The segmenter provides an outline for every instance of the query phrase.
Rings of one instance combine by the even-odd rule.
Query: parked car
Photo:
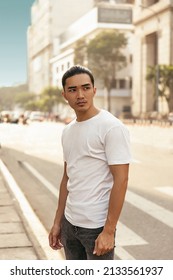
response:
[[[22,113],[18,111],[13,111],[12,115],[11,116],[10,122],[12,123],[16,123],[16,125],[19,121],[20,117]]]
[[[4,110],[5,111],[1,111],[1,122],[3,122],[7,123],[11,122],[12,114],[13,112],[12,111]]]
[[[170,112],[168,115],[168,120],[171,122],[173,122],[173,112]]]
[[[28,120],[32,122],[33,121],[39,121],[40,122],[44,120],[44,113],[39,111],[32,111],[29,116]]]

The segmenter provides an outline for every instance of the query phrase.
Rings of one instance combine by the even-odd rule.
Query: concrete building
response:
[[[125,109],[131,107],[132,64],[133,42],[132,8],[132,5],[128,4],[129,1],[101,1],[101,3],[97,3],[97,5],[87,13],[69,26],[59,37],[59,43],[57,49],[57,55],[50,60],[52,71],[52,85],[57,86],[61,86],[61,79],[63,74],[68,68],[74,64],[74,50],[76,43],[81,39],[88,41],[96,36],[100,31],[113,29],[118,30],[124,33],[128,40],[127,46],[124,52],[127,58],[127,67],[118,72],[116,78],[116,86],[111,92],[111,112],[116,115],[118,115]],[[95,99],[98,106],[107,109],[107,93],[103,86],[100,86],[101,83],[96,80],[97,94]]]
[[[147,115],[147,113],[154,111],[160,112],[162,114],[168,110],[165,102],[158,97],[158,93],[157,86],[154,93],[150,83],[146,81],[147,67],[156,65],[161,64],[166,64],[168,65],[173,64],[173,0],[136,0],[134,7],[134,18],[133,20],[135,33],[134,34],[134,52],[133,67],[134,71],[133,80],[132,107],[134,115]],[[158,81],[159,73],[157,73],[156,81]]]
[[[28,29],[27,36],[28,60],[28,79],[29,91],[39,94],[41,90],[48,86],[50,86],[51,82],[51,75],[49,59],[52,58],[54,51],[56,51],[56,43],[58,39],[59,34],[63,32],[70,24],[90,10],[94,6],[95,2],[94,0],[89,0],[85,1],[81,0],[35,0],[32,6],[31,11],[31,24]]]

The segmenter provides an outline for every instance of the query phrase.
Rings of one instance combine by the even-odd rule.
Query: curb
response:
[[[49,247],[48,240],[48,233],[37,216],[36,215],[33,210],[25,196],[20,189],[12,175],[7,168],[1,159],[0,160],[0,170],[2,174],[5,181],[9,187],[15,198],[16,199],[21,213],[20,218],[22,218],[22,221],[25,226],[34,248],[40,258],[40,259],[55,260],[64,260],[63,252],[59,251],[54,251]]]

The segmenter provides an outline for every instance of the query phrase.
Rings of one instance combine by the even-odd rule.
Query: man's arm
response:
[[[114,182],[113,185],[110,195],[109,205],[107,219],[104,228],[102,232],[98,237],[95,242],[94,254],[98,255],[102,255],[106,253],[111,250],[114,246],[115,238],[114,236],[116,228],[117,223],[123,206],[124,201],[127,188],[128,178],[129,164],[123,164],[119,165],[110,165],[110,170],[112,174]]]
[[[64,163],[64,171],[60,186],[60,190],[58,202],[58,205],[54,221],[53,226],[49,234],[49,244],[51,248],[55,250],[57,249],[61,249],[62,246],[61,241],[60,231],[61,229],[61,222],[64,212],[67,196],[68,195],[67,186],[68,178],[66,170],[66,163]]]

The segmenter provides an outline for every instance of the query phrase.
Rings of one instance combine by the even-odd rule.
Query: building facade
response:
[[[30,92],[38,94],[46,87],[51,85],[51,79],[50,59],[57,50],[56,46],[58,41],[58,37],[71,23],[90,10],[94,6],[95,2],[94,0],[89,0],[85,1],[81,0],[35,0],[32,6],[31,11],[31,24],[28,28],[27,36],[28,70],[28,84]]]
[[[116,87],[111,90],[111,111],[113,114],[118,116],[124,109],[131,106],[131,97],[132,63],[133,41],[132,9],[132,5],[127,5],[127,1],[119,1],[118,4],[113,1],[102,1],[87,13],[72,24],[59,36],[58,54],[51,59],[50,62],[52,66],[52,85],[57,86],[61,86],[61,79],[63,74],[68,68],[74,64],[74,50],[77,42],[82,39],[88,41],[95,37],[100,31],[113,29],[124,33],[128,41],[125,51],[125,55],[127,59],[127,66],[116,74]],[[107,94],[106,90],[96,78],[97,93],[95,100],[97,106],[107,109]],[[86,66],[89,66],[86,61]]]
[[[154,90],[150,83],[146,80],[147,70],[148,66],[157,66],[157,70],[159,64],[164,64],[169,65],[173,64],[173,0],[136,0],[134,7],[134,16],[133,20],[134,26],[134,45],[133,76],[132,110],[134,115],[139,116],[147,115],[151,112],[155,111],[165,115],[168,109],[167,105],[164,99],[159,98],[157,83],[159,78],[159,70],[156,74],[156,88]]]

